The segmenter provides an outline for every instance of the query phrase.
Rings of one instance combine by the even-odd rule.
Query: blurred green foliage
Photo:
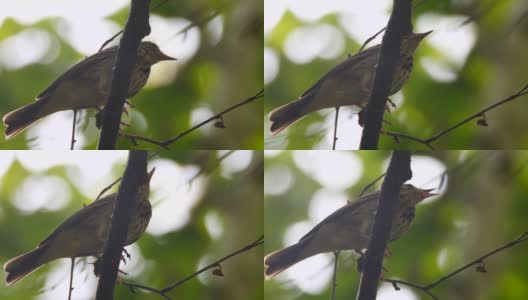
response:
[[[431,283],[454,270],[513,240],[528,230],[526,218],[528,191],[528,151],[425,151],[416,153],[412,156],[427,156],[442,162],[446,168],[446,174],[428,174],[419,180],[426,181],[443,178],[445,191],[439,199],[418,205],[414,224],[400,239],[391,243],[392,256],[384,259],[384,265],[389,271],[384,273],[384,277],[400,279],[423,285]],[[528,277],[528,259],[525,254],[528,248],[528,242],[523,242],[484,260],[487,273],[478,273],[474,266],[447,280],[430,291],[440,299],[460,300],[471,299],[485,300],[506,299],[525,299],[528,291],[524,283]],[[308,208],[314,194],[325,187],[297,165],[293,159],[295,151],[286,151],[265,158],[265,174],[272,168],[279,166],[288,169],[292,176],[292,185],[282,194],[265,194],[264,202],[266,243],[264,249],[265,255],[283,247],[285,231],[295,223],[310,220]],[[297,288],[294,282],[284,273],[273,279],[265,281],[264,288],[265,298],[274,300],[289,299],[305,300],[312,299],[330,299],[331,280],[320,294],[310,295]],[[359,181],[345,190],[350,201],[356,200],[364,187],[385,171],[382,165],[390,156],[390,152],[378,151],[360,151],[354,153],[362,160],[363,170]],[[341,252],[338,266],[336,299],[349,299],[357,293],[360,275],[356,270],[356,261],[349,251]],[[316,267],[302,275],[305,280],[317,280],[324,271],[333,270],[333,263],[323,269]],[[400,288],[412,291],[418,299],[429,300],[429,295],[400,284]],[[379,189],[380,180],[369,192]],[[329,155],[323,151],[317,151],[320,156]],[[394,298],[403,293],[394,291]],[[350,174],[360,171],[351,169]],[[428,184],[422,188],[435,187]],[[333,254],[324,254],[333,259]]]
[[[383,125],[386,130],[403,133],[417,138],[426,139],[493,104],[514,94],[526,85],[526,70],[528,66],[525,51],[528,44],[528,23],[525,18],[528,11],[527,2],[522,0],[494,1],[427,1],[413,1],[421,4],[413,10],[413,24],[421,17],[428,16],[459,17],[460,22],[454,21],[446,28],[437,28],[434,23],[430,24],[433,31],[454,35],[465,26],[475,26],[476,41],[465,62],[459,67],[448,64],[447,68],[457,74],[455,80],[450,82],[436,81],[425,72],[419,59],[427,57],[446,61],[444,55],[430,44],[422,42],[415,56],[415,67],[411,77],[403,89],[404,101],[395,112],[384,114],[388,123]],[[342,25],[340,18],[347,18],[347,13],[337,12],[306,23],[287,10],[278,23],[265,38],[265,47],[274,51],[278,58],[279,70],[277,76],[267,84],[264,109],[266,116],[273,109],[296,99],[322,76],[340,62],[349,54],[355,54],[365,40],[353,40]],[[464,125],[433,143],[435,149],[528,149],[528,136],[524,129],[528,102],[524,96],[516,100],[486,113],[488,127],[478,126],[474,120]],[[295,30],[308,26],[324,25],[330,25],[343,34],[345,41],[344,51],[336,59],[325,59],[317,58],[305,64],[297,64],[289,60],[284,53],[285,41]],[[269,134],[269,122],[265,116],[266,126],[265,145],[266,149],[315,149],[327,133],[332,135],[333,125],[319,123],[327,117],[333,119],[336,112],[332,109],[325,109],[321,114],[313,113],[280,135],[272,138]],[[381,136],[379,149],[426,149],[424,145],[401,138],[398,143],[391,137]],[[374,35],[380,28],[369,28],[369,35]],[[450,46],[457,48],[457,41],[446,41]],[[352,133],[339,130],[338,137]],[[321,130],[313,135],[315,123]],[[304,54],[309,48],[298,50]],[[356,117],[347,122],[358,122]],[[340,114],[340,118],[348,118],[345,114]],[[462,24],[464,20],[469,20],[469,24]],[[325,47],[334,47],[330,43]]]
[[[195,166],[202,170],[201,180],[205,180],[203,193],[190,212],[190,221],[180,229],[171,231],[159,236],[153,236],[146,233],[136,243],[145,261],[136,261],[142,258],[132,255],[131,262],[146,265],[141,274],[133,277],[120,275],[123,279],[157,288],[163,288],[192,274],[200,268],[240,249],[258,239],[263,234],[262,188],[263,161],[262,152],[253,151],[251,160],[247,167],[228,176],[223,175],[223,166],[216,151],[180,151],[161,152],[155,159],[161,158],[185,166]],[[14,160],[3,176],[0,183],[0,254],[2,265],[9,259],[32,249],[58,225],[85,204],[94,201],[81,194],[66,169],[72,166],[59,165],[37,172],[26,169],[19,161]],[[232,300],[263,299],[263,288],[262,245],[232,257],[221,264],[224,277],[212,275],[212,268],[201,275],[206,281],[207,285],[196,277],[166,294],[173,299],[227,299]],[[55,211],[39,210],[29,214],[19,211],[13,204],[14,195],[28,177],[37,174],[44,176],[56,175],[67,183],[71,196],[64,208]],[[44,282],[57,262],[52,262],[38,270],[13,286],[0,288],[0,299],[40,299],[53,291],[54,287]],[[78,262],[76,270],[82,270],[81,275],[74,278],[73,299],[79,299],[87,278],[94,278],[92,266]],[[140,290],[133,294],[127,287],[117,285],[115,291],[115,299],[163,299],[160,296]],[[223,231],[220,237],[213,238],[206,228],[206,216],[210,213],[216,213]],[[124,164],[116,164],[111,169],[117,179],[124,170]],[[162,197],[160,201],[181,202],[183,206],[188,200]],[[190,189],[192,182],[187,182],[179,189]],[[173,178],[174,187],[185,179]],[[151,188],[151,203],[154,194],[161,192]],[[84,262],[93,262],[95,258],[87,258]],[[63,278],[67,280],[69,273],[64,273]],[[161,203],[153,203],[154,209]]]
[[[215,114],[252,96],[262,89],[263,75],[262,39],[263,7],[259,0],[249,1],[152,1],[151,7],[158,6],[151,13],[167,18],[184,18],[189,21],[199,23],[213,13],[218,12],[222,19],[222,35],[217,43],[204,29],[209,24],[199,24],[200,35],[199,48],[195,55],[187,63],[179,62],[174,65],[178,70],[176,77],[170,84],[157,88],[145,88],[131,100],[148,124],[145,129],[132,122],[131,127],[125,127],[123,132],[138,135],[161,141],[167,140],[192,127],[207,118],[191,121],[191,112],[199,108],[205,108]],[[2,115],[31,101],[63,72],[83,58],[55,31],[60,27],[61,17],[55,17],[28,24],[22,24],[11,18],[7,18],[0,26],[0,42],[26,29],[36,29],[43,30],[59,41],[59,49],[49,49],[49,53],[45,58],[54,53],[60,54],[50,61],[32,64],[11,71],[0,67],[0,98],[5,99],[0,104],[0,111]],[[261,119],[254,116],[261,116],[263,108],[262,98],[224,115],[225,130],[214,127],[212,122],[202,127],[209,130],[197,130],[172,145],[171,149],[263,149],[263,135]],[[89,126],[83,125],[77,127],[87,138],[83,149],[96,149],[98,133],[94,127],[95,112],[91,111],[81,117],[90,120]],[[35,144],[20,137],[13,140],[0,143],[0,149],[23,149],[34,148]],[[144,142],[135,147],[129,139],[120,138],[117,147],[121,149],[158,149],[158,146]],[[106,18],[116,23],[123,28],[128,16],[128,6],[120,9]],[[165,37],[165,43],[178,43],[184,34],[176,35],[179,31],[175,30]],[[101,43],[111,36],[100,36]]]

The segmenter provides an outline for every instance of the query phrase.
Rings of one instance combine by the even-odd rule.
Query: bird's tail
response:
[[[305,248],[305,244],[302,240],[298,243],[293,245],[266,255],[264,259],[265,272],[266,280],[280,273],[293,265],[310,256],[303,253]]]
[[[46,245],[43,247],[39,247],[29,252],[16,257],[10,260],[4,264],[4,270],[6,273],[6,277],[5,281],[8,286],[13,284],[31,273],[40,267],[45,263],[43,256],[47,249]]]
[[[269,116],[269,120],[272,122],[270,130],[272,135],[274,135],[280,132],[293,124],[303,118],[307,114],[306,107],[308,99],[304,97],[297,100],[284,105],[277,108],[270,112]]]
[[[3,118],[3,122],[6,127],[5,133],[6,139],[10,139],[41,118],[46,115],[42,115],[42,108],[45,103],[44,99],[40,99],[27,105],[6,114]]]

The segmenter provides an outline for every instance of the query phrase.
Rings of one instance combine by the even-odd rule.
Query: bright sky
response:
[[[352,151],[289,151],[293,157],[295,167],[318,182],[322,187],[312,196],[308,209],[308,219],[295,223],[286,229],[283,238],[283,246],[287,246],[295,243],[307,232],[327,216],[345,204],[347,200],[354,199],[353,195],[348,195],[345,190],[358,182],[366,168],[357,153]],[[331,285],[333,254],[322,254],[307,259],[293,266],[275,279],[293,284],[304,293],[319,295]],[[264,151],[268,159],[265,177],[264,193],[268,195],[292,194],[295,180],[290,166],[282,164],[274,164],[272,158],[284,152],[275,150]],[[408,182],[420,188],[435,188],[439,185],[446,167],[443,163],[431,157],[415,155],[411,161],[411,168],[413,172],[413,178]],[[404,300],[412,299],[408,295],[414,293],[410,290],[403,292],[392,292],[388,289],[382,287],[378,299],[385,300]],[[419,205],[426,205],[437,199],[440,195],[428,199]],[[433,192],[441,194],[447,189],[446,183],[441,189]],[[383,165],[388,165],[389,159]]]

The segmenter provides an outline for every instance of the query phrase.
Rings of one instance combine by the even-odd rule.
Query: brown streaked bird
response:
[[[116,194],[112,194],[102,198],[81,209],[61,224],[43,241],[33,250],[12,259],[4,264],[4,269],[6,273],[6,282],[8,286],[14,284],[40,267],[56,259],[89,256],[99,257],[103,251],[110,225]],[[151,215],[151,205],[148,199],[150,189],[149,184],[155,168],[146,175],[144,181],[139,187],[135,210],[130,221],[125,246],[134,243],[146,231]]]
[[[270,132],[274,135],[282,131],[309,114],[322,109],[343,106],[354,105],[362,107],[367,104],[373,84],[380,49],[381,45],[376,45],[346,59],[320,78],[315,84],[302,94],[300,98],[277,108],[270,112],[269,117],[271,124]],[[399,60],[393,76],[392,86],[389,96],[400,90],[410,76],[413,65],[413,54],[419,44],[431,31],[423,33],[413,33],[404,37],[401,44]]]
[[[3,118],[3,122],[6,127],[5,135],[8,140],[15,136],[26,128],[42,118],[59,111],[93,108],[100,108],[106,104],[110,91],[112,71],[117,51],[117,45],[106,49],[86,58],[73,66],[58,78],[31,103],[6,114]],[[151,66],[161,61],[176,59],[162,53],[158,46],[151,42],[142,42],[139,47],[136,61],[131,75],[127,98],[131,98],[140,91],[146,83],[150,74]]]
[[[374,221],[380,191],[360,197],[357,201],[350,202],[331,214],[318,224],[295,244],[269,254],[265,256],[264,261],[266,278],[270,278],[276,275],[297,263],[307,258],[321,253],[332,252],[338,250],[353,250],[359,253],[368,246],[369,238]],[[425,190],[417,188],[409,184],[405,184],[401,186],[399,207],[392,223],[390,241],[396,240],[411,226],[415,216],[415,206],[423,200],[436,194],[431,193],[432,189]]]

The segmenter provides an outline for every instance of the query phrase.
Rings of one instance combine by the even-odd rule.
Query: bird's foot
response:
[[[134,109],[136,109],[136,106],[129,101],[127,100],[124,102],[129,106]]]
[[[366,253],[363,253],[357,260],[357,270],[360,274],[361,273],[363,272],[366,258]],[[382,265],[382,270],[380,274],[380,279],[381,281],[384,277],[384,273],[388,273],[390,271]],[[387,255],[385,255],[383,256],[387,257]],[[386,250],[388,249],[387,247]],[[389,251],[390,253],[390,248]]]
[[[390,111],[391,106],[393,108],[391,109],[395,109],[397,108],[395,103],[389,98],[387,98],[387,102],[386,109],[389,113]]]
[[[358,113],[358,123],[360,127],[364,127],[365,118],[366,108],[361,108],[361,109]]]

